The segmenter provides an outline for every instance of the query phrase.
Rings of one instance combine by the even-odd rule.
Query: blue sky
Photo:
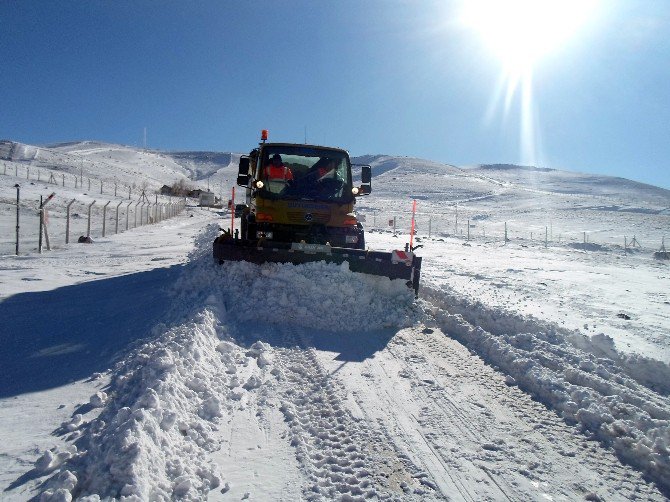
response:
[[[521,147],[521,92],[513,93],[507,113],[494,101],[505,68],[478,32],[459,23],[462,0],[424,1],[234,1],[4,0],[0,1],[0,57],[4,64],[0,76],[0,138],[36,144],[87,139],[142,146],[146,126],[148,147],[167,150],[249,151],[257,142],[260,129],[269,128],[271,140],[304,142],[306,129],[308,142],[344,147],[354,155],[383,154],[413,156],[458,165],[535,162],[539,166],[621,176],[670,189],[670,2],[650,0],[603,0],[576,34],[534,64],[532,70],[532,120],[535,154],[530,160]]]

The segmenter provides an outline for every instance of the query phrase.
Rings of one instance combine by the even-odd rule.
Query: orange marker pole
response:
[[[235,188],[233,185],[232,189],[232,193],[231,214],[231,236],[234,236],[234,230],[235,210]]]
[[[411,252],[413,248],[413,238],[415,226],[415,218],[416,204],[416,200],[413,201],[412,216],[411,225],[409,249]]]

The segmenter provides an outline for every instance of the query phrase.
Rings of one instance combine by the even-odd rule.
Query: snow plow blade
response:
[[[400,251],[384,252],[334,247],[329,245],[296,243],[266,242],[261,243],[228,238],[224,234],[215,240],[213,244],[213,256],[220,263],[228,261],[245,261],[258,264],[269,262],[298,264],[321,261],[338,264],[348,262],[350,271],[388,277],[392,279],[404,279],[408,287],[414,290],[416,296],[418,296],[421,262],[422,258],[409,251]]]

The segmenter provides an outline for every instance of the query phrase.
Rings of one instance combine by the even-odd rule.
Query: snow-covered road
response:
[[[449,260],[427,266],[444,272],[426,275],[418,302],[402,283],[350,273],[346,266],[215,264],[210,258],[214,213],[193,208],[182,217],[120,235],[89,247],[6,261],[1,309],[14,343],[2,351],[9,383],[0,397],[0,472],[1,498],[25,500],[39,494],[43,499],[98,498],[213,500],[353,500],[366,498],[416,500],[665,500],[670,476],[670,403],[662,383],[668,365],[615,352],[609,344],[565,329],[549,315],[544,319],[492,301],[480,302],[448,281]],[[430,256],[449,255],[449,243],[435,242]],[[486,248],[469,250],[473,260],[486,261]],[[48,329],[53,318],[59,319],[57,331]],[[529,292],[519,287],[517,301]],[[390,242],[374,236],[380,246]]]

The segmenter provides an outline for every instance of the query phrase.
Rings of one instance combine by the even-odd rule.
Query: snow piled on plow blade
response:
[[[327,245],[316,245],[289,243],[266,243],[262,245],[252,244],[246,241],[218,238],[213,245],[213,252],[214,258],[222,262],[231,261],[245,261],[259,264],[268,262],[301,264],[321,261],[338,264],[348,263],[349,270],[366,274],[388,277],[390,279],[401,279],[418,294],[421,264],[421,258],[407,252],[385,252],[332,247]],[[406,256],[405,261],[399,256]]]

